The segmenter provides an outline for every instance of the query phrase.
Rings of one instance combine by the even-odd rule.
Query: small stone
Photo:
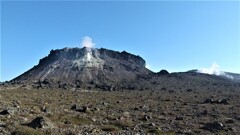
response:
[[[105,102],[102,102],[103,107],[104,106],[107,106],[109,104]]]
[[[5,127],[6,125],[7,124],[0,121],[0,127]]]
[[[203,102],[206,103],[213,103],[215,101],[212,99],[207,99]]]
[[[98,107],[94,108],[94,111],[98,111],[99,113],[100,109],[101,108],[96,108]]]
[[[50,109],[49,108],[44,106],[42,109],[43,112],[47,113],[51,113]]]
[[[227,105],[228,104],[228,100],[226,99],[221,99],[223,100],[219,100],[219,104],[223,104]]]
[[[157,125],[155,123],[151,123],[148,125],[155,127]]]
[[[123,116],[129,118],[130,116],[129,112],[123,112]]]
[[[239,115],[235,117],[235,119],[240,120],[240,115]]]
[[[226,123],[234,123],[234,120],[232,119],[228,119],[227,118]]]
[[[206,111],[205,109],[202,113],[203,115],[207,115],[208,113],[207,109]]]
[[[91,120],[94,122],[98,121],[95,119],[97,118],[92,117]]]
[[[187,92],[192,92],[194,90],[190,89],[187,89]]]
[[[148,121],[150,118],[151,120],[151,117],[147,115],[144,115],[143,120]]]
[[[179,116],[176,116],[175,120],[183,120],[183,117]]]
[[[118,101],[115,103],[119,104],[123,102],[122,101]]]
[[[85,114],[88,110],[89,112],[89,108],[85,106],[81,106],[74,104],[71,108],[71,109],[79,112],[84,112]]]

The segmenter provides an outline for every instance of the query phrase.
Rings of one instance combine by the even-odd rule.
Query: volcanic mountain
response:
[[[100,88],[105,87],[109,87],[106,89],[111,89],[111,87],[115,87],[125,82],[130,82],[135,80],[137,76],[144,76],[153,73],[145,67],[145,61],[141,57],[125,52],[127,51],[119,52],[105,49],[101,48],[102,49],[89,48],[83,47],[85,48],[66,48],[58,50],[51,50],[48,56],[40,60],[38,65],[34,66],[33,68],[12,80],[17,82],[26,83],[37,83],[43,85],[49,85],[53,86],[53,84],[64,85],[69,85],[75,87],[98,87]]]
[[[240,83],[220,76],[211,75],[199,73],[194,70],[188,71],[187,72],[169,73],[165,70],[155,73],[145,67],[146,64],[144,59],[140,57],[129,53],[125,51],[121,52],[100,48],[101,49],[93,48],[65,48],[58,50],[51,50],[48,56],[40,60],[38,64],[28,71],[10,81],[11,84],[23,87],[44,88],[81,89],[90,89],[113,90],[162,90],[169,89],[167,90],[192,89],[207,90],[216,86],[226,89],[235,88],[236,86],[240,87]]]

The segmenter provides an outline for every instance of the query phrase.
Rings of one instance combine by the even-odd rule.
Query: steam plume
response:
[[[221,73],[219,70],[219,66],[214,62],[211,67],[207,68],[203,68],[198,70],[198,72],[208,74],[214,75],[212,74],[216,75],[220,75]]]
[[[228,75],[224,72],[219,70],[219,66],[214,62],[211,67],[207,68],[203,68],[198,70],[197,72],[202,73],[213,75],[222,76],[226,77],[230,79],[233,79],[233,77],[229,75]]]
[[[92,42],[92,38],[91,38],[87,36],[86,36],[82,38],[82,41],[81,46],[83,47],[90,48],[94,48],[95,47],[95,43]]]

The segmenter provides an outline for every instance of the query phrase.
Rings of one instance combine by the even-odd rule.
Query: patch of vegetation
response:
[[[161,130],[155,129],[151,129],[146,132],[148,133],[158,135],[163,135],[164,134]]]
[[[25,126],[17,126],[15,132],[14,130],[13,135],[44,135],[44,133],[43,132],[29,127]]]
[[[147,134],[148,133],[156,135],[175,135],[175,133],[174,132],[170,132],[166,133],[158,129],[149,129],[151,130],[147,130]]]
[[[104,125],[99,128],[103,131],[110,132],[119,131],[119,128],[114,125]]]
[[[78,116],[68,116],[70,117],[65,117],[64,116],[63,121],[66,122],[77,125],[88,125],[92,123],[92,119],[91,121],[90,119]]]
[[[118,127],[122,129],[126,128],[127,127],[133,127],[134,125],[133,121],[129,120],[122,120],[118,121],[114,123],[113,124]]]

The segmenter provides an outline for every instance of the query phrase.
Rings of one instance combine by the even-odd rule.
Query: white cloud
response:
[[[95,47],[95,43],[93,43],[92,38],[91,38],[87,36],[86,36],[82,38],[82,41],[81,46],[83,47],[90,48],[94,48]]]

